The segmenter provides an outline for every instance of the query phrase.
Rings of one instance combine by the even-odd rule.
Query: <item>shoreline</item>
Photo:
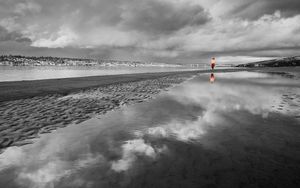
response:
[[[45,96],[51,94],[55,94],[66,95],[70,93],[82,90],[105,86],[113,84],[132,82],[158,78],[175,75],[190,73],[210,73],[212,70],[195,70],[193,71],[176,71],[166,72],[144,73],[127,74],[111,75],[96,76],[80,77],[64,78],[52,79],[39,80],[11,81],[0,82],[0,103],[2,102],[30,98],[38,96]],[[244,68],[236,68],[234,69],[217,69],[213,72],[231,72],[235,71],[248,70]]]
[[[72,124],[78,124],[96,116],[101,115],[125,105],[130,105],[144,102],[153,98],[160,92],[183,82],[197,74],[211,73],[211,70],[197,70],[193,71],[167,72],[114,75],[104,76],[96,76],[72,78],[9,82],[0,82],[0,155],[2,149],[12,146],[20,146],[30,144],[33,138],[37,138],[41,134],[49,133],[59,128],[65,127]],[[234,72],[245,71],[269,71],[274,69],[248,69],[242,68],[240,69],[217,69],[212,72],[217,73]]]

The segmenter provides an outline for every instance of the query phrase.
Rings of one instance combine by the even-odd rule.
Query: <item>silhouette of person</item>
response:
[[[211,60],[211,69],[214,70],[216,64],[216,60],[215,57],[212,57]]]
[[[214,73],[211,73],[210,78],[210,83],[214,83],[215,79]]]

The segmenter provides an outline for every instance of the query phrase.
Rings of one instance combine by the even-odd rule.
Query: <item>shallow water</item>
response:
[[[41,135],[34,144],[18,147],[11,147],[5,150],[0,156],[0,187],[35,187],[39,188],[48,187],[295,187],[299,186],[300,162],[300,107],[300,89],[299,80],[261,73],[249,72],[240,72],[236,73],[228,73],[202,74],[159,95],[154,99],[147,102],[125,107],[79,124],[60,129],[50,134]]]
[[[0,81],[12,81],[31,80],[50,79],[61,78],[78,77],[93,76],[108,75],[127,74],[134,73],[157,72],[177,71],[184,70],[193,70],[189,67],[123,67],[125,66],[110,67],[94,66],[90,67],[78,66],[79,67],[73,66],[60,66],[62,67],[54,66],[0,66]]]

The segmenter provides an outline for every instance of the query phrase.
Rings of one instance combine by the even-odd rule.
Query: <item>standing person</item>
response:
[[[216,63],[215,57],[212,57],[211,60],[211,68],[213,71]]]

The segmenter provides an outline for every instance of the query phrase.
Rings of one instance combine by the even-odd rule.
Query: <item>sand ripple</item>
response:
[[[31,143],[31,139],[38,137],[39,134],[48,133],[60,127],[64,127],[70,124],[76,123],[77,124],[97,115],[105,114],[106,112],[117,108],[123,105],[139,103],[152,98],[153,96],[161,91],[181,82],[193,76],[189,73],[173,76],[169,76],[155,79],[119,84],[108,85],[104,87],[95,88],[82,91],[64,96],[60,95],[37,96],[29,99],[25,99],[3,102],[0,105],[0,149],[1,149],[11,146],[18,146]]]

